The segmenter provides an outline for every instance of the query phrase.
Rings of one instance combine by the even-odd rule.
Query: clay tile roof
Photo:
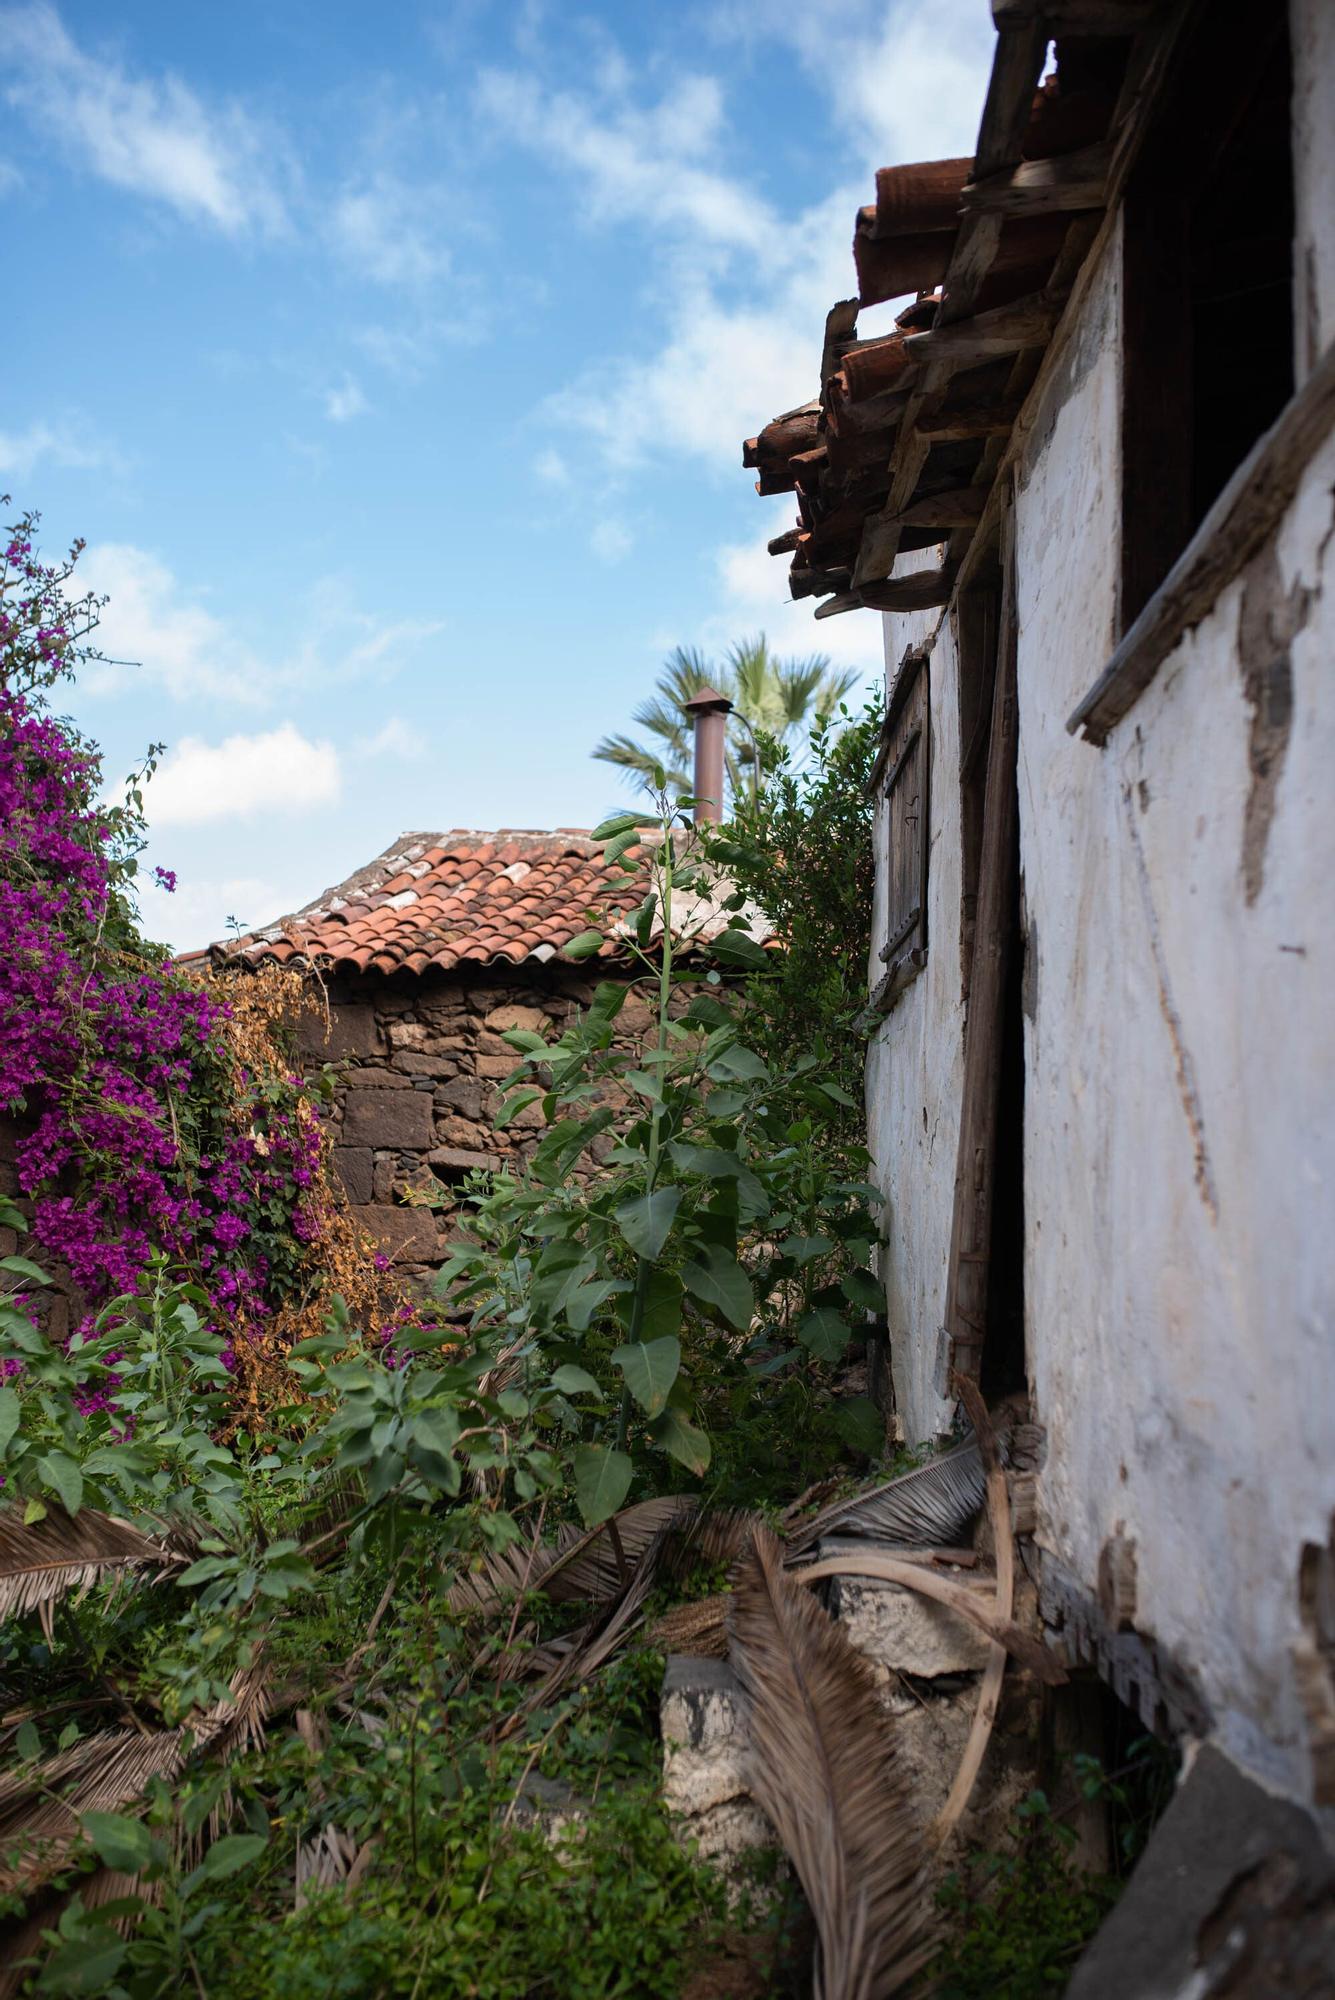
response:
[[[590,907],[607,912],[612,938],[600,949],[600,959],[616,956],[615,926],[640,906],[646,892],[645,878],[606,868],[601,847],[584,832],[568,828],[549,832],[507,829],[494,834],[455,829],[451,832],[405,833],[379,857],[299,911],[250,934],[211,946],[214,962],[309,964],[324,971],[361,970],[422,974],[432,967],[449,970],[460,964],[549,962],[590,926]],[[724,930],[731,918],[710,903],[703,935]]]
[[[1083,271],[1105,210],[1114,206],[1130,152],[1123,141],[1142,130],[1151,93],[1133,91],[1132,38],[1166,32],[1153,5],[1101,10],[1099,33],[1056,37],[1054,72],[1043,75],[1049,36],[1037,31],[1042,9],[993,6],[999,36],[975,156],[881,168],[874,197],[856,216],[853,250],[857,295],[837,302],[828,315],[814,399],[774,418],[743,445],[743,464],[754,471],[760,494],[794,493],[799,513],[794,526],[770,542],[770,553],[789,557],[791,597],[823,598],[817,618],[855,609],[916,610],[946,603],[975,536],[993,524],[992,487],[1018,412],[1033,385],[1054,328]],[[903,305],[888,332],[883,318],[859,338],[859,314],[896,299]],[[898,556],[938,548],[937,566],[894,575]]]

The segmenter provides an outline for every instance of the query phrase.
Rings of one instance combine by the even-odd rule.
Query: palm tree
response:
[[[755,760],[751,730],[760,731],[799,752],[814,724],[829,717],[861,678],[855,670],[836,670],[825,655],[789,661],[771,653],[764,636],[734,644],[720,664],[707,660],[696,647],[676,647],[657,678],[654,694],[634,711],[633,721],[650,734],[647,742],[625,735],[605,736],[592,753],[595,758],[634,773],[643,789],[653,790],[655,766],[666,771],[669,789],[690,792],[693,729],[682,705],[709,685],[733,700],[735,713],[730,719],[726,763],[730,791],[735,795],[749,783],[748,773]]]

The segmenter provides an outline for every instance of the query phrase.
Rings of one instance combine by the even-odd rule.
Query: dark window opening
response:
[[[1125,202],[1122,631],[1128,628],[1168,572],[1236,468],[1279,414],[1294,391],[1292,81],[1286,10],[1276,6],[1264,20],[1247,0],[1223,0],[1203,12],[1128,188]]]
[[[880,759],[880,785],[886,812],[886,929],[879,956],[886,970],[875,992],[879,1004],[888,1006],[922,966],[926,958],[929,833],[929,789],[931,756],[929,670],[926,655],[912,652],[905,657],[890,698]]]

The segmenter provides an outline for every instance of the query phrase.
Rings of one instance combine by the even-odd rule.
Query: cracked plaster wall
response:
[[[1224,1746],[1267,1779],[1305,1795],[1311,1779],[1290,1650],[1301,1635],[1296,1569],[1303,1541],[1322,1541],[1335,1500],[1335,910],[1335,531],[1335,438],[1317,454],[1277,535],[1176,650],[1100,751],[1066,733],[1065,718],[1102,669],[1114,642],[1119,545],[1120,245],[1114,236],[1085,309],[1085,329],[1035,426],[1018,482],[1019,800],[1028,948],[1025,1036],[1026,1338],[1036,1412],[1050,1439],[1039,1490],[1039,1540],[1096,1596],[1103,1552],[1117,1538],[1137,1549],[1134,1623],[1198,1683]],[[891,1311],[900,1300],[912,1352],[899,1363],[906,1430],[924,1436],[940,1422],[930,1385],[949,1231],[959,1084],[958,956],[947,905],[958,900],[958,797],[949,734],[947,626],[933,656],[933,846],[936,979],[919,978],[877,1035],[868,1074],[874,1154],[891,1197]],[[937,1160],[924,1171],[921,1109],[927,1085]],[[886,643],[899,654],[909,620],[892,619]]]

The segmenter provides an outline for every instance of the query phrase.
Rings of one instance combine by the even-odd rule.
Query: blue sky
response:
[[[715,648],[762,628],[779,647],[878,670],[879,620],[867,612],[815,625],[763,548],[793,517],[789,499],[758,500],[740,464],[741,437],[812,392],[826,307],[852,289],[850,231],[879,164],[972,151],[993,40],[988,0],[716,0],[619,8],[509,0],[352,7],[337,0],[0,5],[0,184],[8,224],[5,394],[0,402],[0,488],[43,511],[46,552],[86,536],[85,580],[111,597],[101,641],[122,664],[89,673],[71,704],[119,779],[149,739],[171,746],[149,796],[153,859],[179,871],[177,897],[144,894],[149,928],[182,947],[296,908],[411,828],[587,825],[621,794],[616,775],[587,755],[600,733],[622,727],[677,641]]]

